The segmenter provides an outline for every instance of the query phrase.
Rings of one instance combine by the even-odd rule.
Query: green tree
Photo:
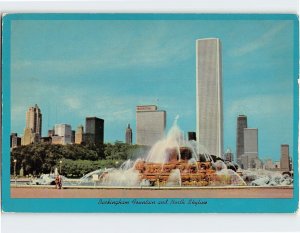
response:
[[[136,145],[129,145],[117,140],[114,144],[110,143],[104,144],[97,144],[79,145],[75,144],[71,145],[54,145],[46,143],[39,143],[22,146],[13,149],[11,153],[11,174],[14,174],[14,165],[13,160],[17,159],[16,167],[17,173],[23,166],[24,175],[33,174],[38,175],[42,173],[48,173],[53,172],[55,167],[59,168],[59,161],[62,160],[62,168],[63,174],[77,177],[97,169],[104,168],[115,167],[120,166],[122,162],[128,159],[135,159],[144,155],[149,148]]]

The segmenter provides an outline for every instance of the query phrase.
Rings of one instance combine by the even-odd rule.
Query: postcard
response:
[[[4,212],[102,212],[187,213],[294,213],[298,208],[299,187],[298,150],[299,91],[298,87],[299,59],[299,46],[298,19],[296,15],[286,14],[51,14],[5,14],[2,18],[2,202]]]

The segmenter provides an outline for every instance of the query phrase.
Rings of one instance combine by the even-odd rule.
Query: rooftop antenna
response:
[[[156,99],[156,105],[158,109],[159,107],[159,98]]]

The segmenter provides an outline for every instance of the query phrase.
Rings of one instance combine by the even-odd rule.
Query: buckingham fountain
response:
[[[190,187],[213,186],[226,186],[230,185],[239,186],[247,185],[237,170],[237,166],[225,164],[221,159],[208,153],[203,146],[194,141],[189,141],[184,138],[183,133],[177,125],[177,120],[173,126],[165,137],[154,144],[148,153],[135,160],[128,160],[121,165],[119,169],[100,169],[92,172],[81,178],[79,184],[83,185],[91,182],[95,185],[100,186],[138,187]]]

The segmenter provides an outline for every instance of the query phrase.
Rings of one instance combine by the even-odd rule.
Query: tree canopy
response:
[[[148,148],[142,146],[126,144],[118,141],[113,144],[110,143],[98,145],[93,144],[85,145],[74,144],[66,145],[56,145],[45,143],[37,143],[15,148],[11,151],[11,174],[14,174],[14,165],[13,160],[16,159],[16,170],[18,175],[21,168],[23,168],[24,175],[38,175],[42,173],[46,174],[54,171],[55,168],[60,168],[60,161],[62,161],[61,166],[61,170],[63,175],[74,177],[79,177],[87,173],[100,168],[116,167],[120,166],[122,162],[128,159],[134,159],[145,154]]]

